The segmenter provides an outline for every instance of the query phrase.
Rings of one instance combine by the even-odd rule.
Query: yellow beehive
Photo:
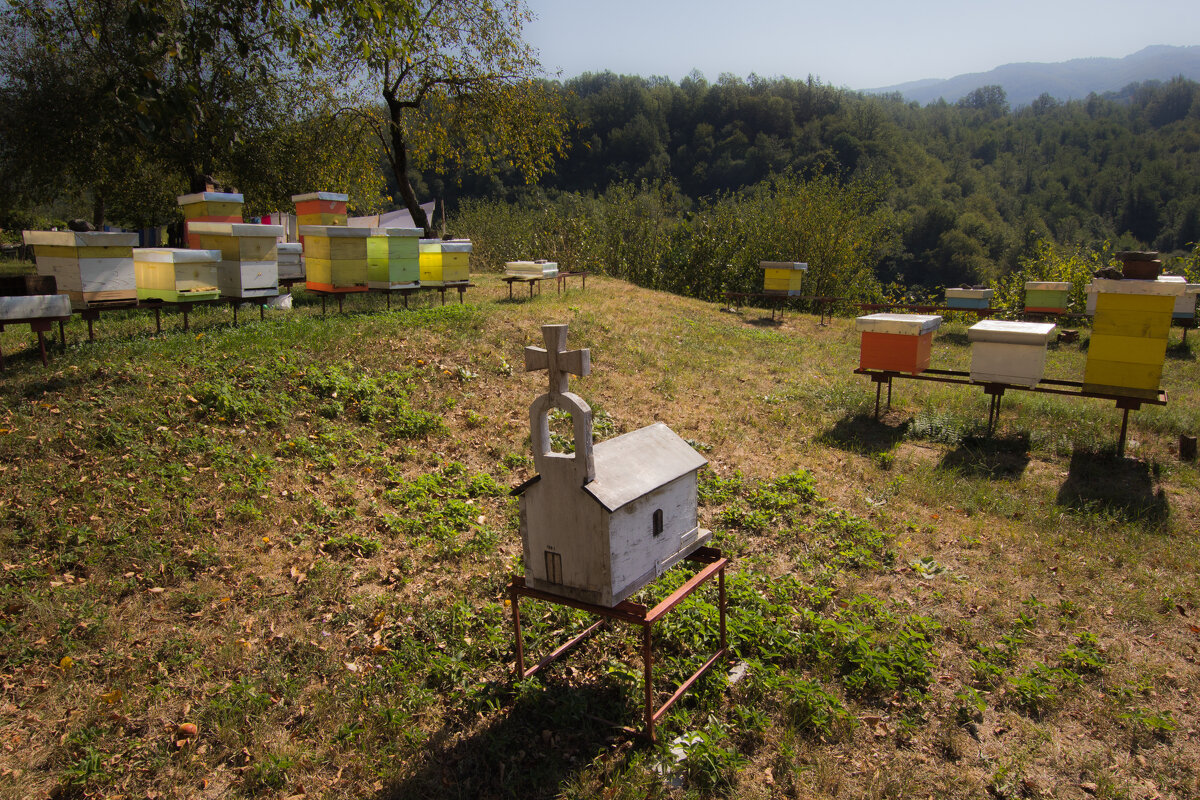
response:
[[[1100,392],[1151,399],[1157,397],[1175,300],[1186,288],[1183,283],[1170,281],[1096,279],[1092,282],[1096,290],[1095,316],[1083,381],[1085,391]]]
[[[136,303],[137,293],[132,248],[139,242],[137,233],[50,231],[23,231],[24,242],[33,247],[38,275],[55,277],[58,293],[70,296],[73,307],[83,309],[99,305],[115,305]]]
[[[202,300],[215,299],[220,296],[218,285],[218,268],[223,256],[220,250],[201,250],[170,248],[134,248],[133,253],[138,299],[156,299],[168,302],[194,302]]]
[[[271,225],[215,222],[190,223],[190,229],[197,237],[201,249],[221,251],[221,259],[218,265],[217,281],[221,296],[232,298],[247,298],[270,297],[278,294],[278,275],[277,252],[278,238],[284,235],[286,229],[281,225]]]
[[[352,292],[367,291],[367,240],[371,233],[371,228],[353,228],[341,226],[302,226],[298,229],[304,245],[306,277],[306,286],[310,289],[327,292]]]
[[[424,286],[441,286],[465,283],[469,281],[469,255],[472,251],[472,246],[469,240],[456,240],[444,241],[436,239],[421,239],[419,245],[420,283]]]
[[[187,244],[190,249],[201,249],[198,239],[191,231],[192,222],[242,223],[243,194],[237,193],[213,192],[200,192],[177,197],[177,202],[182,210],[185,221]]]
[[[759,266],[764,270],[764,292],[774,294],[799,295],[803,276],[808,267],[807,263],[795,262],[783,262],[761,261]]]

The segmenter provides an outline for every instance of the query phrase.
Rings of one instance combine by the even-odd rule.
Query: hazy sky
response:
[[[1152,44],[1200,45],[1200,2],[1193,0],[907,0],[832,0],[793,2],[766,0],[526,0],[539,19],[527,29],[526,40],[539,49],[544,67],[567,78],[586,72],[610,71],[645,76],[664,76],[676,81],[697,68],[712,82],[722,73],[803,78],[811,75],[828,85],[858,89],[874,88],[927,78],[946,78],[1016,62],[1055,62],[1094,56],[1123,57]]]

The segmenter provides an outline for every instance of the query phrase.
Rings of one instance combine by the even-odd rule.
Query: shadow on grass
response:
[[[864,413],[855,413],[843,417],[830,429],[816,438],[817,443],[835,447],[850,452],[869,455],[890,451],[907,433],[912,420],[906,420],[898,425],[890,425],[885,422],[875,420],[872,415]]]
[[[746,323],[759,327],[763,327],[778,328],[782,326],[783,322],[783,315],[779,314],[777,318],[765,317],[756,317],[752,319],[748,319]]]
[[[1171,359],[1185,361],[1196,361],[1197,357],[1191,345],[1191,342],[1180,341],[1169,345],[1166,349],[1166,356]]]
[[[938,342],[957,346],[966,347],[970,344],[968,336],[966,332],[954,332],[948,331],[938,333],[937,338]]]
[[[588,765],[600,750],[631,735],[598,717],[625,721],[631,726],[641,725],[629,717],[629,689],[612,683],[588,686],[569,686],[554,677],[545,687],[530,686],[518,697],[506,714],[497,718],[495,722],[463,736],[456,735],[458,725],[442,729],[428,740],[415,773],[386,787],[378,796],[398,800],[410,798],[483,798],[500,797],[549,798],[560,796],[562,784]]]
[[[1137,460],[1116,458],[1113,454],[1078,450],[1073,453],[1067,479],[1060,488],[1056,502],[1074,511],[1089,513],[1106,513],[1128,522],[1138,522],[1157,528],[1169,518],[1170,506],[1164,491],[1155,487],[1155,476],[1149,464]]]
[[[1000,438],[976,436],[964,437],[956,449],[947,453],[939,465],[941,469],[951,470],[967,476],[1004,480],[1017,480],[1030,462],[1030,440],[1026,432]]]

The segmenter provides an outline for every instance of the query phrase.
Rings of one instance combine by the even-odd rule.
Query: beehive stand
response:
[[[725,571],[728,561],[719,550],[712,548],[698,548],[687,557],[688,561],[701,565],[701,569],[682,586],[652,608],[625,600],[613,607],[591,604],[527,587],[523,576],[514,577],[508,588],[512,608],[515,643],[515,672],[518,679],[531,677],[562,657],[593,635],[611,619],[640,627],[642,631],[641,649],[644,687],[643,707],[645,724],[644,735],[652,742],[656,740],[656,724],[675,702],[727,652]],[[719,647],[693,674],[680,684],[664,702],[656,706],[653,678],[653,626],[715,575],[718,581]],[[526,597],[578,609],[602,618],[540,660],[536,665],[526,669],[519,600]]]
[[[1161,390],[1155,398],[1133,397],[1113,393],[1086,391],[1082,382],[1047,379],[1043,379],[1035,386],[1021,386],[995,382],[979,383],[971,380],[969,372],[928,368],[919,374],[909,374],[899,372],[858,368],[853,373],[868,376],[877,386],[874,418],[879,419],[882,386],[887,383],[887,409],[891,408],[893,378],[901,378],[953,384],[981,386],[990,399],[989,407],[988,432],[990,436],[999,420],[1002,396],[1008,389],[1074,397],[1114,400],[1117,408],[1123,410],[1123,415],[1117,451],[1117,457],[1124,457],[1128,426],[1129,412],[1139,410],[1143,404],[1166,406],[1167,402],[1167,393]]]

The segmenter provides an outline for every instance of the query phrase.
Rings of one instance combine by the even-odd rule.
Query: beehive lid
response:
[[[348,195],[344,194],[327,192],[315,192],[291,196],[291,200],[295,203],[314,200],[337,202],[348,202]]]
[[[34,319],[64,317],[70,317],[72,313],[70,297],[64,293],[53,295],[32,295],[6,296],[0,297],[0,321],[22,319]]]
[[[1036,345],[1044,345],[1048,343],[1056,327],[1055,323],[1040,323],[996,320],[984,320],[968,328],[968,340],[972,342],[985,342]]]
[[[244,196],[239,193],[207,192],[200,192],[177,197],[177,204],[181,206],[202,202],[244,203]]]
[[[705,465],[708,461],[663,423],[656,423],[647,427],[595,444],[593,452],[595,479],[583,487],[608,510],[612,512],[674,480]]]
[[[1186,288],[1186,284],[1182,278],[1175,280],[1120,280],[1096,278],[1092,284],[1095,290],[1101,293],[1114,293],[1136,295],[1170,296],[1175,297],[1182,295]]]
[[[1027,281],[1024,288],[1028,291],[1066,291],[1070,289],[1070,283],[1057,281]]]
[[[472,243],[468,240],[453,240],[449,241],[443,241],[441,249],[443,253],[471,253],[473,248]]]
[[[424,230],[417,228],[393,227],[378,227],[370,229],[372,236],[401,237],[420,237]]]
[[[181,263],[220,262],[222,254],[220,250],[212,250],[173,248],[134,248],[133,252],[135,261],[158,263]]]
[[[990,299],[995,291],[991,289],[977,289],[947,288],[945,293],[947,298],[974,299]]]
[[[766,269],[797,270],[802,270],[806,271],[808,267],[807,263],[799,262],[788,262],[760,261],[759,268]]]
[[[280,243],[277,247],[277,251],[279,255],[288,254],[301,255],[303,247],[301,243]]]
[[[209,222],[188,222],[188,231],[193,234],[210,234],[243,237],[266,237],[275,238],[285,234],[285,225],[274,225],[247,223]]]
[[[372,235],[372,229],[343,226],[331,226],[303,225],[298,228],[299,235],[304,236],[335,238],[366,238]]]
[[[860,331],[878,333],[888,333],[910,335],[923,335],[936,329],[942,324],[942,317],[937,315],[917,315],[911,314],[877,313],[856,318],[856,328]]]
[[[24,243],[30,245],[80,247],[132,247],[138,245],[140,237],[138,233],[112,232],[38,231],[22,231]]]

